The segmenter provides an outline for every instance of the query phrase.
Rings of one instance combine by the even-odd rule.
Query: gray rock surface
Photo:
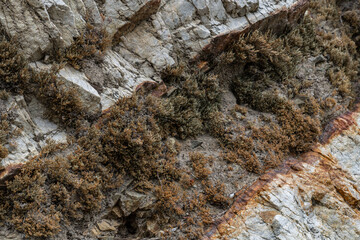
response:
[[[13,165],[25,162],[32,157],[36,156],[40,152],[41,148],[47,144],[51,140],[60,143],[67,143],[67,140],[65,132],[59,128],[57,124],[46,119],[44,115],[46,108],[34,98],[30,103],[26,103],[23,96],[18,95],[16,96],[10,96],[8,100],[2,102],[5,106],[7,110],[12,112],[12,114],[16,117],[11,126],[11,128],[18,131],[18,134],[11,137],[5,146],[9,151],[9,155],[0,162],[0,166],[4,166]]]
[[[101,113],[100,94],[89,84],[89,80],[84,73],[78,71],[70,66],[66,66],[58,72],[58,80],[65,83],[63,87],[68,89],[72,88],[76,89],[76,91],[79,95],[81,102],[88,114],[93,115],[97,115]]]

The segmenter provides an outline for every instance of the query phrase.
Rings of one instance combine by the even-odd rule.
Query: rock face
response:
[[[255,12],[259,7],[259,0],[251,0],[247,1],[241,0],[223,0],[223,3],[226,10],[233,18],[245,16],[247,13],[251,12]]]
[[[75,37],[79,35],[76,22],[80,28],[79,22],[79,18],[76,19],[74,13],[69,6],[61,0],[57,1],[47,0],[33,0],[29,1],[25,0],[18,1],[13,1],[1,2],[0,24],[5,28],[8,35],[12,37],[16,37],[21,44],[25,55],[26,56],[34,60],[40,59],[44,53],[54,47],[54,44],[64,47],[69,46],[72,42],[73,37]],[[85,7],[82,3],[83,11],[82,11],[85,15]],[[81,4],[76,4],[78,8]],[[82,26],[84,26],[84,20]]]
[[[305,12],[308,1],[304,0],[146,0],[101,1],[88,0],[7,0],[0,3],[0,25],[9,37],[17,39],[25,56],[36,68],[41,66],[47,70],[46,57],[56,48],[65,48],[71,45],[85,28],[87,21],[104,28],[115,45],[105,52],[101,61],[86,60],[80,71],[66,65],[57,75],[67,88],[75,88],[90,115],[98,115],[108,109],[121,97],[128,96],[141,84],[152,84],[161,80],[161,72],[168,67],[175,65],[185,59],[191,59],[205,69],[210,59],[222,52],[243,33],[256,29],[269,29],[279,31],[292,24]],[[206,232],[205,239],[358,239],[360,234],[360,188],[359,135],[360,107],[352,113],[341,116],[328,126],[319,144],[310,152],[296,159],[290,159],[281,167],[262,176],[252,185],[236,194],[236,201],[223,217]],[[9,155],[0,162],[0,186],[19,171],[23,163],[39,153],[48,140],[66,143],[67,134],[55,123],[44,118],[45,108],[36,98],[25,101],[24,96],[18,95],[0,103],[15,112],[16,118],[11,127],[21,129],[18,135],[11,138],[8,145]],[[134,216],[145,214],[145,210],[154,205],[155,200],[143,194],[124,189],[114,201],[111,214],[137,221]],[[116,230],[123,224],[111,219],[98,219],[91,230],[96,237]],[[141,224],[154,233],[160,229],[155,221]],[[0,239],[12,239],[13,235],[0,232]]]
[[[194,57],[204,48],[202,55],[216,54],[224,48],[242,32],[252,26],[252,22],[262,22],[264,26],[268,27],[276,21],[278,14],[287,24],[295,21],[304,10],[302,1],[291,0],[278,2],[271,4],[264,0],[231,1],[209,0],[179,0],[161,1],[157,0],[137,1],[119,1],[107,0],[100,4],[92,0],[82,0],[78,1],[66,0],[22,0],[1,2],[0,24],[8,35],[18,40],[25,56],[30,60],[39,60],[51,52],[54,47],[64,48],[72,44],[74,40],[84,30],[88,17],[96,25],[103,25],[114,41],[120,43],[105,53],[102,62],[88,61],[80,72],[68,66],[60,70],[58,77],[63,82],[65,87],[72,87],[76,89],[89,114],[96,115],[110,107],[121,97],[130,95],[137,86],[144,82],[160,81],[161,70],[178,63],[181,59]],[[33,69],[50,69],[50,66],[38,61],[30,64]],[[54,130],[57,126],[49,127],[51,124],[38,117],[37,121],[42,127]],[[3,165],[15,164],[10,160],[3,160]],[[287,11],[293,11],[294,15],[287,15]],[[238,13],[243,5],[243,13]],[[25,160],[27,156],[23,156],[19,159]]]
[[[12,122],[10,127],[15,134],[11,137],[5,147],[9,150],[9,154],[1,161],[0,168],[0,188],[5,181],[18,172],[24,162],[39,154],[41,148],[47,145],[48,141],[51,140],[57,143],[67,143],[67,136],[65,132],[59,128],[57,124],[46,119],[44,116],[46,109],[43,105],[34,98],[32,99],[30,103],[26,103],[23,96],[20,95],[11,97],[6,100],[0,100],[1,106],[6,108],[7,112],[16,118]],[[1,165],[5,169],[1,170]]]
[[[240,193],[234,204],[217,225],[210,229],[204,239],[308,239],[358,239],[360,230],[360,214],[359,210],[360,198],[360,182],[358,152],[359,154],[359,125],[360,118],[359,107],[353,113],[344,115],[331,122],[323,135],[323,142],[314,148],[312,152],[305,154],[297,159],[289,159],[280,169],[261,176],[257,182],[244,191]]]
[[[106,53],[104,62],[97,66],[96,74],[89,68],[82,69],[90,83],[98,80],[99,76],[107,80],[99,93],[103,110],[111,106],[121,96],[129,95],[139,83],[147,81],[160,81],[160,72],[167,67],[176,64],[184,58],[194,57],[218,35],[247,28],[256,22],[263,21],[302,2],[293,0],[270,2],[263,0],[177,0],[163,1],[157,0],[135,1],[121,1],[107,0],[100,3],[93,0],[30,0],[14,1],[0,2],[0,24],[8,35],[18,40],[25,56],[30,60],[40,60],[51,53],[54,48],[64,48],[70,46],[85,28],[86,21],[90,21],[95,25],[100,26],[106,30],[113,41],[121,43]],[[282,14],[281,18],[284,23],[282,27],[298,17],[293,15],[291,20]],[[71,74],[66,76],[72,78]],[[72,77],[77,78],[76,74]]]

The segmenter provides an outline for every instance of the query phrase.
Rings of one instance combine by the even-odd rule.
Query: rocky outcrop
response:
[[[257,0],[237,1],[201,0],[162,1],[158,0],[138,1],[115,1],[109,0],[99,3],[92,0],[82,1],[68,1],[22,0],[20,1],[8,1],[1,3],[0,24],[8,35],[18,40],[25,56],[31,60],[39,60],[51,53],[54,49],[65,48],[73,43],[75,38],[84,30],[87,21],[104,28],[115,43],[121,43],[105,54],[104,61],[101,65],[96,64],[98,74],[93,74],[92,67],[83,69],[90,83],[98,80],[100,74],[107,80],[99,94],[104,105],[102,109],[108,108],[121,96],[128,95],[140,83],[146,81],[160,81],[160,71],[179,62],[184,58],[194,57],[206,46],[207,51],[213,51],[209,44],[219,50],[224,49],[223,45],[236,38],[233,33],[247,28],[261,21],[267,28],[270,22],[276,28],[280,26],[285,27],[287,23],[292,22],[298,18],[298,13],[292,13],[287,16],[286,12],[303,2],[293,0],[272,2]],[[219,39],[216,35],[232,32],[229,37]],[[282,15],[274,22],[273,17],[280,14]],[[281,18],[281,24],[275,23]]]
[[[75,1],[69,0],[50,1],[46,0],[22,0],[1,2],[0,21],[1,25],[9,36],[17,39],[25,56],[31,60],[39,60],[56,48],[65,48],[73,43],[74,39],[83,31],[87,21],[91,21],[93,24],[104,27],[117,45],[105,52],[102,61],[87,60],[80,71],[67,66],[58,72],[58,80],[64,83],[64,87],[75,88],[88,114],[96,115],[110,107],[121,97],[130,95],[137,86],[145,82],[159,82],[161,78],[161,72],[167,67],[182,61],[181,59],[195,57],[204,48],[197,59],[205,59],[220,52],[243,32],[255,26],[260,27],[277,27],[279,18],[285,23],[283,27],[294,22],[305,10],[305,0],[276,1],[271,4],[263,0],[231,1],[209,0],[205,1],[191,0],[179,0],[161,1],[157,0],[139,1],[114,1],[108,0],[101,4],[92,0]],[[49,69],[51,66],[38,61],[30,64],[32,69],[40,70]],[[43,119],[36,117],[38,123],[53,132],[57,128]],[[9,159],[3,160],[3,165],[16,163]],[[235,12],[239,10],[240,6],[244,6],[241,14]],[[20,157],[20,162],[26,161],[27,156]],[[32,136],[20,139],[33,139]]]
[[[64,87],[75,89],[88,113],[95,116],[107,110],[121,97],[130,95],[137,86],[155,86],[161,79],[161,71],[186,59],[190,59],[204,69],[211,64],[211,60],[222,52],[242,34],[257,29],[270,29],[281,32],[305,13],[308,0],[171,0],[121,1],[107,0],[103,1],[85,0],[11,0],[0,3],[0,25],[9,36],[17,39],[24,54],[32,63],[33,68],[50,67],[41,62],[56,48],[65,48],[71,45],[84,29],[87,21],[104,28],[115,45],[103,54],[101,61],[86,59],[80,70],[66,66],[58,72],[58,80],[64,83]],[[289,159],[279,168],[260,177],[256,182],[236,194],[236,200],[230,209],[207,233],[203,239],[358,239],[360,230],[359,208],[360,204],[360,164],[358,160],[360,111],[358,109],[337,119],[327,127],[321,142],[310,152],[296,159]],[[22,95],[11,97],[3,103],[17,115],[12,127],[21,129],[18,136],[13,136],[6,147],[10,150],[10,154],[2,160],[0,170],[0,185],[20,171],[22,163],[39,153],[48,140],[65,143],[67,135],[58,125],[44,117],[45,107],[36,99],[25,100]],[[94,236],[102,236],[103,232],[117,231],[119,226],[127,223],[105,218],[109,215],[134,221],[132,213],[149,214],[146,210],[154,205],[154,198],[123,188],[112,200],[111,212],[104,213],[90,230]],[[157,225],[149,221],[140,225],[155,233],[159,230]],[[165,92],[160,86],[154,94],[159,96]]]
[[[24,55],[29,58],[35,60],[41,59],[44,53],[49,51],[56,46],[65,47],[70,45],[75,37],[79,36],[78,27],[84,27],[85,22],[77,11],[72,11],[70,7],[61,0],[57,1],[27,0],[15,1],[4,1],[1,3],[0,20],[1,25],[9,36],[17,39],[23,49]],[[84,4],[75,4],[77,8],[75,8],[84,14],[86,13]]]
[[[283,166],[260,177],[256,183],[238,193],[238,197],[230,209],[207,234],[203,239],[221,239],[225,238],[236,239],[324,239],[359,239],[360,223],[360,214],[359,210],[360,202],[360,182],[358,152],[359,154],[359,128],[358,123],[360,119],[359,107],[354,112],[346,114],[338,118],[328,125],[323,135],[322,144],[318,144],[312,151],[296,159],[289,159]]]
[[[67,135],[57,124],[45,118],[45,114],[46,108],[38,101],[34,98],[27,104],[23,96],[20,95],[11,97],[6,100],[0,100],[2,107],[6,107],[5,111],[15,117],[11,122],[10,128],[13,133],[5,147],[9,150],[9,154],[0,162],[4,169],[0,169],[0,186],[10,177],[17,173],[22,164],[33,157],[39,154],[42,148],[51,140],[58,143],[67,143]]]

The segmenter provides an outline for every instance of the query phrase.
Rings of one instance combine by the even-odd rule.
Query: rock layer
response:
[[[318,145],[310,152],[295,159],[289,159],[283,166],[264,175],[253,185],[239,192],[238,196],[230,210],[208,231],[204,239],[252,239],[256,238],[267,239],[358,239],[360,234],[360,220],[359,163],[358,157],[359,129],[358,123],[360,120],[359,107],[353,112],[341,116],[328,125],[323,135],[323,143]]]

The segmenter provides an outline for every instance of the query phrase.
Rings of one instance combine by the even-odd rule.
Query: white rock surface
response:
[[[24,162],[27,159],[38,154],[37,142],[32,139],[35,137],[33,129],[34,129],[36,125],[32,120],[29,114],[26,110],[26,104],[22,96],[16,96],[14,97],[10,97],[5,103],[7,111],[12,111],[16,118],[11,128],[15,130],[20,130],[19,134],[10,138],[8,142],[5,146],[9,151],[9,155],[1,161],[1,165],[6,166],[9,164],[16,164]]]
[[[48,140],[52,140],[58,143],[66,143],[67,141],[65,132],[61,130],[58,125],[44,118],[45,107],[34,98],[28,105],[25,101],[23,96],[18,95],[16,96],[12,96],[4,102],[7,110],[12,112],[16,117],[11,126],[11,129],[18,130],[19,134],[11,137],[5,147],[9,148],[9,155],[0,162],[0,165],[5,166],[12,164],[17,164],[26,162],[28,159],[37,155],[42,147],[46,145]]]
[[[84,106],[86,111],[91,115],[98,115],[101,111],[101,102],[100,104],[101,99],[99,94],[89,83],[89,81],[85,74],[69,66],[67,66],[59,71],[58,76],[58,80],[64,82],[64,88],[74,88],[79,95],[81,101],[83,106]]]

